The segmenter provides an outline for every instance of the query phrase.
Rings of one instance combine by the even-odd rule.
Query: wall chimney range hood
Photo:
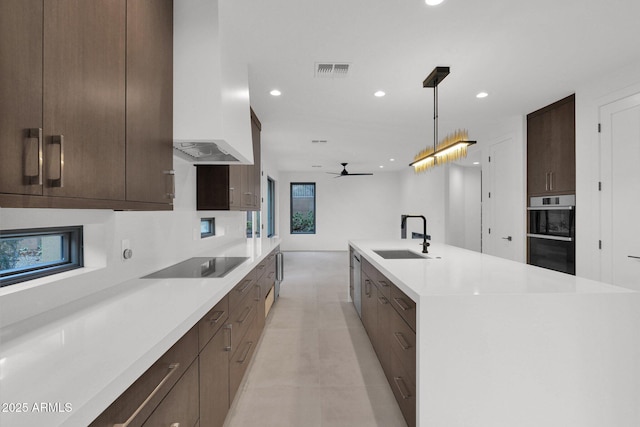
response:
[[[240,55],[243,50],[238,47],[239,34],[232,24],[233,20],[225,16],[225,1],[211,0],[174,0],[174,91],[173,95],[174,109],[174,154],[190,162],[201,164],[253,164],[253,158],[247,60]]]

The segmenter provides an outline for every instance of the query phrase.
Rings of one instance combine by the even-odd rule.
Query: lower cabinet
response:
[[[416,423],[416,335],[415,331],[416,319],[416,306],[414,301],[392,283],[363,258],[362,263],[362,321],[365,328],[403,415],[409,427],[414,427]]]
[[[111,427],[118,425],[153,427],[157,426],[204,427],[221,427],[254,354],[265,323],[265,299],[272,288],[276,248],[262,263],[248,274],[187,333],[102,413],[91,423],[90,427]]]
[[[199,392],[198,364],[195,360],[185,373],[162,401],[143,425],[143,427],[170,426],[194,426],[199,418],[198,392]]]

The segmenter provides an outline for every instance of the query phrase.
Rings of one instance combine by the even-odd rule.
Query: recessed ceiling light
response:
[[[280,96],[281,94],[281,92],[279,90],[275,89],[273,90],[271,90],[270,93],[272,96]]]
[[[380,90],[376,92],[375,91],[374,96],[379,97],[383,97],[387,94],[383,91]]]
[[[478,98],[484,98],[488,96],[488,93],[486,92],[480,92],[475,96]]]
[[[379,168],[384,168],[384,166],[382,165],[380,165]]]
[[[472,163],[474,164],[472,165],[478,165],[481,163],[477,161]]]
[[[393,158],[389,159],[389,161],[394,162],[395,160],[396,159]]]
[[[445,0],[425,0],[425,3],[430,6],[435,6],[440,4]]]

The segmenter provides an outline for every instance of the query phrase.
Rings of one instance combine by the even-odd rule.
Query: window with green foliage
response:
[[[83,267],[82,226],[18,230],[0,230],[0,286],[5,286],[77,268]]]
[[[290,212],[290,226],[291,234],[316,234],[316,201],[315,197],[316,191],[316,183],[291,183]]]

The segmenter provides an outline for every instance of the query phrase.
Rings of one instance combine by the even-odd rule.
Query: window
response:
[[[63,227],[21,230],[0,230],[0,286],[5,286],[78,268],[83,266],[82,226]]]
[[[275,233],[275,181],[268,176],[267,201],[267,237],[273,237]]]
[[[290,224],[291,234],[316,234],[316,228],[315,183],[291,183]]]
[[[201,218],[200,222],[201,232],[201,238],[203,238],[210,237],[215,235],[215,218]]]

